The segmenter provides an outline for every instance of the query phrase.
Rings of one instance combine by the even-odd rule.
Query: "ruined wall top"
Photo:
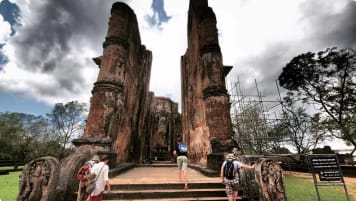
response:
[[[190,2],[188,14],[188,26],[187,30],[188,36],[188,51],[199,52],[199,54],[194,56],[200,56],[207,52],[215,52],[220,55],[221,54],[218,39],[218,34],[216,26],[217,20],[214,12],[212,8],[208,6],[208,0],[191,0]]]
[[[132,44],[141,44],[140,33],[139,34],[138,24],[137,20],[136,15],[132,9],[127,5],[121,2],[117,2],[112,5],[111,14],[111,16],[109,21],[109,25],[107,34],[106,38],[114,37],[121,42],[127,47],[130,43],[128,42],[135,42]],[[104,47],[108,44],[104,43]]]
[[[178,103],[174,102],[170,99],[166,97],[158,96],[154,98],[155,106],[155,112],[166,111],[164,112],[174,113],[178,113]]]
[[[122,10],[128,13],[130,13],[134,14],[134,12],[129,6],[124,3],[120,2],[117,2],[112,5],[111,14],[112,14],[117,11],[120,10]]]
[[[200,10],[198,9],[202,8],[208,7],[208,0],[192,0],[194,1],[190,1],[189,4],[189,10]]]
[[[213,9],[208,6],[208,1],[206,0],[193,0],[195,1],[190,1],[189,11],[192,12],[196,13],[198,18],[201,20],[208,19],[212,19],[210,20],[216,21],[216,17],[214,11],[213,13]]]
[[[93,60],[99,65],[101,69],[98,76],[98,81],[102,81],[114,83],[117,85],[126,86],[131,78],[128,77],[130,73],[137,75],[147,70],[146,68],[151,66],[152,59],[152,55],[151,51],[147,50],[145,46],[141,44],[141,40],[139,30],[137,18],[133,10],[127,5],[121,2],[117,2],[112,5],[110,18],[108,24],[107,34],[103,46],[104,50],[103,55]],[[136,66],[133,68],[130,66]]]

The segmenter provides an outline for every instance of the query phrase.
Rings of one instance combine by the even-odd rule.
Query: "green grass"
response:
[[[18,193],[19,176],[21,173],[21,171],[17,171],[19,172],[10,172],[9,175],[0,175],[0,200],[3,201],[15,201]]]
[[[316,190],[314,183],[312,178],[297,177],[290,175],[286,175],[285,178],[286,192],[288,201],[318,201]],[[320,201],[347,201],[347,199],[343,186],[319,186],[318,188],[320,196]],[[356,186],[352,185],[347,187],[349,194],[350,201],[356,201],[356,200],[350,196],[350,186],[352,190]]]

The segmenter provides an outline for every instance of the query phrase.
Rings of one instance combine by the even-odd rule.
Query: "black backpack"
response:
[[[223,173],[224,171],[224,177],[226,177],[227,179],[231,179],[229,180],[235,179],[235,171],[233,161],[235,160],[227,160],[224,166]]]

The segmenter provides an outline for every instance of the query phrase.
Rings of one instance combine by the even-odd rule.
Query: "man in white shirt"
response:
[[[91,193],[89,201],[101,201],[102,199],[103,193],[105,189],[105,185],[107,188],[107,192],[110,193],[110,185],[108,176],[109,168],[108,164],[109,160],[107,155],[101,155],[100,158],[100,162],[94,165],[91,169],[91,173],[93,173],[97,175],[96,180],[96,185],[94,191]]]
[[[227,154],[226,159],[223,163],[221,167],[220,176],[221,174],[221,180],[224,185],[225,183],[225,190],[229,201],[236,201],[238,196],[238,195],[239,173],[238,175],[239,168],[250,169],[256,168],[255,167],[255,163],[251,166],[240,162],[236,160],[234,154],[230,153],[231,154]],[[234,170],[230,173],[232,173],[232,175],[225,175],[227,172],[224,171]],[[225,166],[231,166],[227,169],[225,169]],[[229,177],[232,176],[233,174],[233,177]]]

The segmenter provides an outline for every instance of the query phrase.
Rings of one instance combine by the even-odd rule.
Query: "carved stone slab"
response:
[[[286,201],[287,199],[285,193],[285,187],[284,178],[283,174],[282,169],[278,163],[270,159],[260,159],[256,161],[255,172],[256,176],[256,180],[260,187],[260,197],[264,201]]]
[[[55,201],[57,196],[56,189],[59,177],[60,169],[59,162],[56,158],[52,157],[43,157],[34,160],[27,164],[21,175],[19,189],[19,193],[17,197],[17,201]]]

